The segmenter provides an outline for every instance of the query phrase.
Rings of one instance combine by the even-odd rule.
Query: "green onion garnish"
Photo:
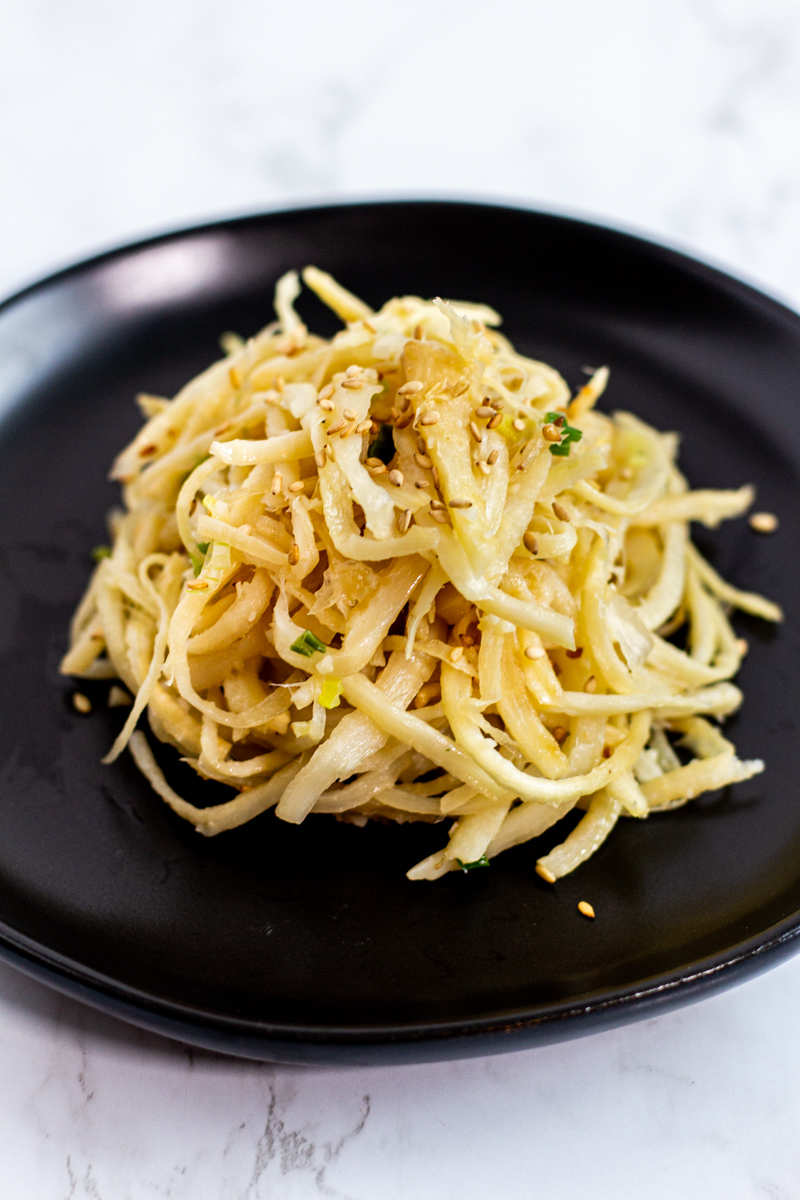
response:
[[[550,448],[551,455],[564,457],[569,456],[571,443],[580,441],[582,437],[582,431],[572,427],[568,423],[563,413],[548,412],[545,417],[546,421],[557,424],[562,435],[560,443],[551,443]]]
[[[103,559],[110,557],[112,553],[111,548],[107,545],[98,545],[92,549],[91,556],[94,562],[98,563]]]
[[[204,559],[208,549],[209,543],[198,543],[198,549],[200,552],[200,557],[194,555],[190,555],[195,577],[197,577],[202,569],[204,564]]]
[[[326,645],[309,630],[305,630],[291,646],[291,650],[305,657],[310,657],[315,653],[323,652],[327,649]]]
[[[490,863],[485,853],[477,860],[465,864],[461,859],[456,859],[459,866],[464,872],[478,868],[488,867]]]

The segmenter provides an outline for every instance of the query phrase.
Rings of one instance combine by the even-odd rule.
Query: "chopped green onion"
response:
[[[197,577],[202,569],[204,564],[204,560],[208,549],[208,543],[198,543],[197,547],[200,552],[200,556],[190,555],[195,577]]]
[[[564,457],[569,456],[571,442],[579,442],[583,436],[581,431],[569,425],[563,413],[553,412],[548,412],[545,416],[546,421],[556,424],[562,422],[558,427],[562,436],[560,443],[551,443],[550,448],[551,455]]]
[[[490,863],[485,853],[479,859],[472,862],[466,863],[457,858],[456,860],[462,871],[469,871],[477,868],[488,867]]]
[[[386,464],[390,462],[394,455],[395,449],[392,432],[392,428],[389,424],[385,424],[380,427],[379,431],[373,440],[369,443],[368,452],[368,457],[376,457]]]
[[[106,545],[98,545],[92,549],[91,556],[94,562],[98,563],[102,560],[111,556],[112,552],[110,547]]]
[[[323,652],[327,649],[326,645],[309,630],[305,630],[291,646],[291,650],[305,657],[310,657],[315,653]]]
[[[340,696],[342,688],[341,680],[329,678],[325,680],[320,691],[319,702],[324,708],[331,709],[340,706]]]

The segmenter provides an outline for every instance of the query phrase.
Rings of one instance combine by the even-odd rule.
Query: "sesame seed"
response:
[[[372,425],[372,421],[369,419],[365,419],[356,426],[356,433],[363,434],[371,430]]]
[[[488,464],[484,461],[479,461],[477,465],[479,469],[484,476],[487,476],[491,474],[491,469]]]
[[[348,437],[354,432],[355,426],[353,423],[350,423],[345,425],[344,429],[340,433],[339,435],[342,440]]]
[[[399,396],[413,395],[422,391],[424,386],[422,382],[413,380],[405,383],[396,391]]]
[[[423,336],[423,328],[421,323],[416,326],[414,330],[413,337],[416,340],[422,340]]]
[[[552,884],[556,882],[556,876],[541,864],[537,863],[535,867],[535,871],[545,882]]]
[[[620,479],[626,481],[632,479],[633,475],[633,470],[628,466],[623,466],[618,473]]]
[[[397,404],[397,408],[400,413],[405,412],[408,410],[410,404],[410,400],[408,396],[398,396]]]
[[[351,421],[355,420],[358,414],[353,410],[349,408],[345,408],[343,411],[343,415],[346,420]]]
[[[559,502],[555,501],[552,504],[553,511],[556,517],[560,520],[566,522],[570,522],[570,514]]]
[[[378,464],[367,468],[370,475],[375,476],[386,473],[388,469],[384,463],[380,462]]]
[[[283,483],[282,475],[278,472],[276,472],[273,477],[271,485],[271,489],[272,495],[277,496],[281,491]]]
[[[498,412],[494,412],[494,414],[487,423],[487,428],[492,430],[499,426],[503,418],[502,413]]]
[[[209,585],[207,580],[201,579],[196,579],[187,583],[187,590],[198,591],[206,590]]]
[[[436,522],[442,524],[447,523],[448,520],[446,512],[439,510],[431,510],[430,515]]]
[[[455,664],[460,661],[463,656],[464,652],[463,646],[458,646],[451,649],[449,657],[451,662]]]
[[[88,697],[84,693],[76,692],[72,698],[73,706],[77,712],[87,716],[92,710],[92,706]]]
[[[526,423],[524,419],[520,417],[514,419],[513,424],[514,429],[521,432],[525,429]]]
[[[590,919],[595,919],[595,911],[591,904],[585,901],[580,901],[577,906],[580,913],[584,916]]]
[[[352,378],[359,375],[361,369],[357,365],[353,364],[347,368],[345,374],[347,378]]]
[[[425,426],[430,426],[439,422],[440,418],[440,414],[434,410],[424,413],[420,420],[420,425]]]
[[[486,402],[490,405],[497,411],[501,411],[504,407],[504,402],[501,398],[497,397],[495,398],[488,398]]]
[[[404,481],[404,474],[398,469],[389,470],[388,479],[394,486],[401,487]]]
[[[746,656],[749,650],[749,644],[745,638],[739,638],[736,640],[735,647],[737,652],[740,657]]]
[[[285,385],[285,380],[282,375],[278,375],[274,381],[275,387],[279,393],[283,392]]]
[[[545,656],[545,650],[541,647],[532,645],[525,648],[525,657],[534,661]]]
[[[432,510],[435,509],[444,511],[446,507],[444,503],[437,499],[432,499],[430,502],[430,506]]]
[[[538,540],[535,534],[529,531],[524,534],[523,539],[523,543],[526,549],[528,549],[532,554],[537,555],[538,553]]]
[[[339,432],[345,426],[346,422],[340,419],[340,420],[336,422],[326,431],[329,436],[331,436]]]
[[[242,381],[241,375],[237,368],[233,366],[229,368],[229,379],[233,388],[237,389],[241,387]]]
[[[406,533],[410,526],[412,518],[412,512],[409,508],[398,514],[397,521],[397,525],[398,531],[402,534]]]
[[[595,676],[590,676],[585,683],[583,688],[584,692],[591,693],[595,693],[597,689],[597,681]]]
[[[561,434],[554,424],[545,424],[542,428],[542,434],[545,439],[550,442],[560,442],[561,438]]]
[[[452,499],[449,503],[449,507],[453,509],[467,509],[472,507],[472,500],[464,499],[456,498],[458,499]]]
[[[468,380],[462,380],[455,388],[452,393],[453,397],[456,398],[464,394],[468,390],[470,385]]]
[[[490,467],[494,465],[498,459],[499,453],[497,449],[491,451],[487,458],[487,463]]]
[[[566,739],[568,732],[563,726],[555,726],[551,732],[554,739],[560,744]]]
[[[419,489],[426,489],[431,486],[430,482],[426,480],[416,480],[415,483],[415,487]]]
[[[384,465],[381,459],[373,456],[372,456],[365,459],[365,464],[368,469],[374,467],[376,467]]]
[[[482,419],[491,418],[495,417],[495,411],[490,405],[481,405],[476,410],[476,416]]]
[[[325,448],[315,453],[315,461],[317,468],[321,470],[326,466],[327,460],[327,454]]]
[[[418,453],[425,454],[427,450],[427,444],[422,436],[417,436],[416,442]]]
[[[434,486],[438,489],[440,486],[440,478],[438,470],[436,466],[432,466],[432,474]]]
[[[749,524],[753,530],[762,534],[771,534],[777,530],[779,522],[775,514],[768,512],[758,512],[751,515],[749,519]]]
[[[335,405],[331,400],[321,400],[319,403],[320,408],[324,411],[330,412],[334,411]]]
[[[300,557],[300,550],[299,546],[295,541],[292,545],[288,553],[288,562],[291,567],[298,564]]]
[[[341,387],[350,390],[356,390],[361,388],[363,383],[362,379],[346,378],[341,382]]]
[[[319,400],[322,401],[330,399],[333,394],[335,389],[333,384],[329,383],[319,391]]]
[[[423,469],[429,470],[432,466],[432,462],[428,455],[417,452],[414,456],[416,463]]]
[[[414,418],[414,414],[412,410],[405,413],[396,420],[396,428],[399,430],[406,428]]]
[[[468,426],[470,434],[476,443],[480,444],[483,439],[483,434],[474,421],[470,421]]]
[[[294,482],[289,485],[288,490],[291,493],[298,493],[304,490],[304,482],[300,480]]]

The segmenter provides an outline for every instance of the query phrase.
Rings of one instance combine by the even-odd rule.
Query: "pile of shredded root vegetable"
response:
[[[400,297],[375,312],[324,273],[308,267],[302,279],[345,323],[332,341],[311,335],[293,307],[301,286],[293,271],[276,285],[276,322],[248,341],[226,334],[225,358],[194,379],[173,400],[140,396],[146,424],[114,464],[113,477],[123,485],[124,510],[110,516],[112,545],[101,558],[77,612],[62,672],[88,679],[119,679],[132,693],[130,712],[107,762],[128,747],[141,771],[169,806],[207,836],[239,826],[271,808],[288,823],[327,813],[362,826],[368,820],[447,822],[446,845],[407,872],[414,881],[484,865],[502,851],[540,835],[577,806],[584,815],[535,869],[550,882],[573,870],[602,844],[621,814],[640,818],[760,773],[762,761],[742,761],[718,726],[743,700],[732,679],[747,648],[728,623],[732,607],[773,622],[782,619],[778,606],[724,582],[691,544],[689,522],[713,526],[746,510],[753,491],[690,491],[676,464],[677,439],[622,411],[608,417],[594,409],[609,373],[598,369],[574,397],[555,369],[522,356],[496,331],[499,315],[480,304]],[[174,746],[201,777],[227,783],[237,794],[225,803],[199,808],[175,794],[136,723],[145,709],[155,737]]]

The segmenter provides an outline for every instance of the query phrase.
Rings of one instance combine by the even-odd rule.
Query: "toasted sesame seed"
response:
[[[429,481],[425,480],[416,480],[415,483],[415,487],[419,489],[425,489],[430,488],[431,485]]]
[[[326,449],[324,448],[315,453],[315,461],[317,468],[321,470],[326,466],[327,460],[327,456]]]
[[[410,398],[407,396],[397,396],[397,409],[398,413],[403,413],[407,411],[410,405]]]
[[[566,739],[568,732],[563,726],[555,726],[551,732],[554,739],[560,744]]]
[[[418,453],[425,454],[427,450],[427,444],[425,440],[422,436],[417,436],[416,442]]]
[[[520,432],[524,430],[526,426],[526,422],[522,417],[518,417],[514,419],[513,424],[514,429]]]
[[[388,479],[394,486],[401,487],[404,481],[404,474],[398,469],[389,470]]]
[[[432,475],[434,486],[438,489],[440,486],[440,478],[438,470],[436,466],[432,466]]]
[[[397,389],[398,396],[414,395],[422,391],[424,386],[422,382],[414,380],[410,380]]]
[[[464,652],[463,646],[456,646],[450,650],[450,660],[453,664],[459,662],[463,656]]]
[[[370,475],[375,476],[386,473],[388,469],[384,463],[380,462],[378,464],[367,468]]]
[[[525,648],[525,657],[534,661],[545,656],[545,650],[541,647],[532,645]]]
[[[381,459],[373,456],[372,456],[365,459],[365,464],[368,469],[374,467],[384,465]]]
[[[421,323],[416,326],[414,330],[413,337],[416,340],[422,340],[423,336],[423,327]]]
[[[429,470],[432,466],[432,462],[428,455],[417,452],[414,456],[416,463],[423,469]]]
[[[487,458],[487,463],[490,467],[494,465],[498,459],[499,453],[497,449],[491,451]]]
[[[502,422],[503,416],[501,412],[494,412],[494,415],[489,420],[486,427],[491,430],[495,429]]]
[[[399,513],[396,522],[398,530],[402,535],[407,532],[410,526],[412,519],[412,512],[409,508]]]
[[[448,522],[447,513],[441,510],[430,510],[430,516],[438,523],[443,524]]]
[[[532,554],[537,555],[539,549],[538,540],[535,534],[529,531],[523,535],[523,544]]]
[[[290,566],[294,566],[299,562],[300,556],[300,549],[298,544],[295,541],[290,548],[288,555],[288,562]]]
[[[588,693],[594,693],[597,689],[597,679],[592,675],[585,682],[583,690]]]
[[[356,419],[357,413],[353,410],[349,408],[345,408],[343,411],[344,418],[348,421],[352,421]]]
[[[556,882],[556,876],[541,864],[537,863],[535,867],[536,873],[547,883],[552,884]]]
[[[229,379],[233,388],[237,389],[241,387],[242,381],[242,377],[237,368],[233,366],[229,368]]]
[[[335,405],[331,400],[321,400],[319,403],[319,407],[324,411],[330,412],[334,411]]]
[[[453,509],[467,509],[472,507],[472,500],[458,498],[456,499],[452,499],[449,503],[449,507]]]
[[[356,390],[361,388],[363,383],[362,379],[346,378],[341,382],[341,387],[350,390]]]
[[[633,471],[631,467],[627,466],[623,466],[618,473],[620,479],[626,481],[632,479],[633,475]]]
[[[420,420],[420,425],[425,426],[430,426],[438,423],[440,419],[440,414],[435,411],[429,411],[424,413]]]
[[[304,490],[304,483],[301,479],[297,481],[293,482],[289,485],[288,490],[291,493],[298,493]]]
[[[272,495],[278,495],[281,491],[283,484],[283,480],[282,475],[278,472],[276,472],[273,477],[271,485],[271,489]]]
[[[483,441],[483,434],[474,421],[470,421],[468,427],[470,433],[475,442],[479,444]]]
[[[595,911],[591,904],[585,901],[578,902],[578,909],[581,914],[590,919],[595,919]]]
[[[775,514],[768,512],[758,512],[751,515],[749,519],[749,524],[753,530],[762,534],[770,534],[777,530],[779,522]]]
[[[361,368],[355,364],[351,364],[346,370],[345,374],[347,378],[352,378],[359,375],[361,372]]]
[[[207,580],[198,578],[187,583],[187,590],[197,591],[206,590],[209,585]]]
[[[745,638],[737,638],[735,645],[736,650],[740,657],[746,656],[749,650],[749,644]]]
[[[491,418],[495,417],[495,411],[491,406],[483,404],[476,409],[476,416],[482,419]]]
[[[92,711],[92,706],[88,697],[84,694],[80,692],[74,692],[72,699],[73,706],[77,712],[86,715]]]
[[[320,390],[318,397],[320,401],[328,400],[333,394],[335,389],[333,384],[329,383]]]
[[[452,393],[452,397],[456,398],[464,394],[468,390],[470,385],[468,380],[462,380],[454,389]]]
[[[339,432],[344,427],[346,423],[344,420],[340,419],[327,429],[327,435],[331,436]]]
[[[493,407],[497,411],[501,411],[504,407],[504,401],[498,397],[493,398],[487,398],[486,403]]]
[[[370,419],[365,419],[356,426],[355,432],[359,434],[363,434],[371,430],[372,422]]]
[[[554,424],[545,424],[542,428],[542,434],[545,439],[550,442],[560,442],[561,438],[561,434]]]
[[[441,500],[436,499],[432,499],[430,502],[431,509],[441,510],[445,510],[446,506]]]
[[[552,506],[554,514],[560,520],[566,522],[570,522],[570,514],[559,502],[553,501]]]
[[[477,463],[479,469],[484,476],[487,476],[491,474],[491,469],[486,462],[482,460]]]
[[[414,414],[412,410],[405,413],[396,420],[396,428],[399,430],[406,428],[414,418]]]

